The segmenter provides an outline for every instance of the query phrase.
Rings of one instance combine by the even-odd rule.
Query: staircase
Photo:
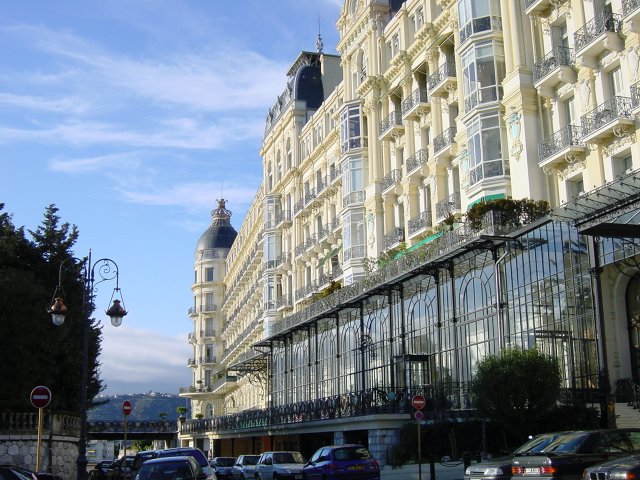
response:
[[[617,402],[615,405],[616,427],[619,428],[640,428],[640,410],[635,408],[627,403],[625,402]]]

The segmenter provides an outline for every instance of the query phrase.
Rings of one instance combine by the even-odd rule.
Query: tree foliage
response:
[[[62,290],[69,310],[64,325],[55,327],[47,311],[58,283],[59,267],[63,260],[73,257],[72,249],[79,236],[76,226],[61,222],[56,205],[49,205],[45,210],[43,222],[33,231],[28,231],[31,238],[27,237],[24,227],[15,228],[10,213],[4,212],[4,204],[0,203],[0,310],[0,392],[0,410],[28,411],[33,408],[30,403],[30,392],[36,385],[46,385],[52,392],[52,401],[49,408],[61,411],[78,412],[80,408],[83,332],[85,318],[83,307],[84,282],[83,277],[83,261],[75,259],[65,262],[62,274]],[[88,399],[89,403],[102,390],[97,359],[100,351],[101,327],[92,319],[89,326]]]
[[[497,212],[500,216],[501,224],[516,227],[522,226],[530,223],[549,214],[551,210],[548,202],[542,200],[538,201],[527,199],[520,199],[516,200],[512,199],[503,198],[482,202],[478,202],[468,209],[466,213],[466,220],[472,229],[479,230],[482,226],[482,221],[485,214],[490,211]]]
[[[498,356],[488,356],[479,362],[477,373],[471,387],[471,396],[479,412],[492,420],[502,424],[507,429],[524,439],[527,435],[538,432],[536,426],[551,410],[556,404],[560,396],[561,374],[557,360],[534,349],[509,348],[504,350]]]

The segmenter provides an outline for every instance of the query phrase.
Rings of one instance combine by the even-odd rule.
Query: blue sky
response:
[[[302,50],[315,51],[316,36],[320,29],[327,53],[334,53],[338,37],[336,26],[342,0],[192,0],[29,0],[4,2],[0,23],[0,160],[2,171],[0,198],[15,225],[34,229],[41,223],[46,205],[55,204],[63,221],[77,225],[81,234],[74,254],[82,258],[92,248],[94,258],[109,257],[120,267],[120,287],[129,314],[119,329],[105,321],[101,373],[108,393],[173,392],[190,384],[188,332],[193,328],[187,312],[192,303],[193,255],[198,238],[210,223],[210,213],[221,196],[227,199],[237,230],[262,178],[260,147],[266,114],[284,88],[288,68]],[[96,299],[99,314],[108,308],[113,284],[103,284]]]

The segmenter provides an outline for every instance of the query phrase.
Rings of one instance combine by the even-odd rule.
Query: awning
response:
[[[322,267],[326,261],[330,259],[334,256],[338,254],[338,253],[342,247],[342,243],[336,247],[332,249],[323,257],[318,261],[318,268]]]

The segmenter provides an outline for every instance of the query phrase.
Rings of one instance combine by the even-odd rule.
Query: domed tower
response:
[[[220,338],[223,322],[219,309],[223,299],[226,268],[225,261],[231,247],[237,236],[237,232],[230,223],[232,212],[226,209],[226,200],[220,199],[216,209],[212,211],[212,223],[198,240],[195,253],[193,293],[193,304],[189,311],[189,315],[194,324],[188,339],[193,348],[193,355],[187,363],[192,370],[192,384],[182,395],[191,398],[191,409],[193,416],[200,413],[206,418],[214,416],[215,404],[211,387],[219,368],[218,362],[222,354],[223,346]]]

